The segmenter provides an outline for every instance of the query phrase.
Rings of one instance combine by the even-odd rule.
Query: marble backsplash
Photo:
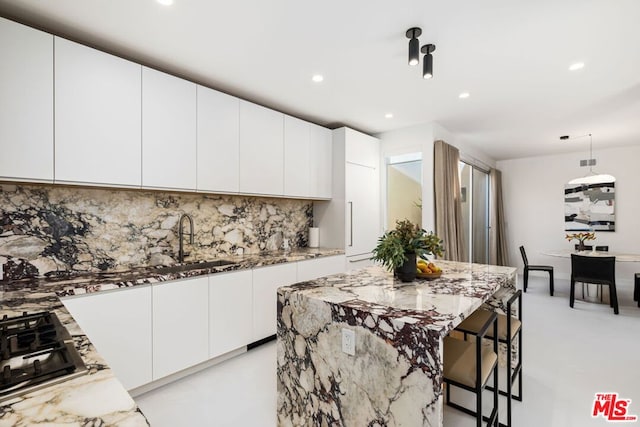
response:
[[[4,265],[6,279],[40,276],[65,275],[76,272],[125,270],[132,267],[154,265],[170,265],[178,260],[178,225],[182,213],[191,215],[194,222],[194,244],[190,245],[185,235],[184,248],[189,255],[185,261],[209,258],[242,252],[247,253],[281,249],[286,239],[291,248],[307,246],[308,228],[312,225],[313,205],[311,201],[275,198],[105,189],[43,185],[20,185],[0,183],[0,264]],[[185,221],[185,233],[190,228]]]

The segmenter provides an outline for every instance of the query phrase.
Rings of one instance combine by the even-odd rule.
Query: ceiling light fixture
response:
[[[459,98],[462,99],[464,99],[469,98],[470,94],[467,92],[463,92],[459,94]]]
[[[387,119],[393,118],[393,114],[391,113],[386,113],[385,116],[386,120]]]
[[[324,79],[322,75],[318,74],[312,76],[312,81],[318,83],[323,81]]]
[[[586,65],[582,62],[578,62],[570,65],[569,70],[571,71],[575,71],[583,68]]]
[[[406,31],[406,37],[410,39],[409,44],[408,65],[414,66],[419,64],[420,49],[418,37],[421,35],[422,31],[419,27],[413,27]]]
[[[593,157],[592,152],[592,135],[590,132],[589,134],[572,137],[566,135],[560,136],[560,140],[565,140],[582,138],[588,136],[590,140],[589,155],[589,160],[581,160],[581,166],[589,166],[589,173],[585,176],[573,179],[568,184],[581,184],[586,185],[600,183],[611,183],[616,181],[614,176],[607,174],[597,174],[593,172],[593,167],[596,163],[596,161]]]
[[[173,4],[173,0],[155,0],[159,3],[165,6],[169,6]]]
[[[421,47],[421,52],[425,54],[423,62],[423,79],[429,79],[433,77],[433,57],[431,53],[435,50],[436,46],[433,44],[427,44]]]

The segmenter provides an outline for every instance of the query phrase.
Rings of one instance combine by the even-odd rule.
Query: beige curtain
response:
[[[466,259],[466,252],[464,236],[460,195],[459,160],[460,162],[459,150],[443,141],[437,140],[434,147],[434,189],[436,234],[443,240],[445,252],[443,258],[447,260],[461,261]]]
[[[490,239],[490,263],[497,265],[508,266],[509,262],[505,229],[505,224],[503,204],[501,171],[494,169],[490,169],[490,207],[491,217],[490,222],[491,226]]]

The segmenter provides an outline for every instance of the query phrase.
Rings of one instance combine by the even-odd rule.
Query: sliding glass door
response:
[[[465,243],[467,250],[467,257],[466,261],[477,263],[487,264],[490,262],[489,257],[489,174],[485,171],[468,164],[464,162],[460,162],[459,167],[460,176],[462,211]]]

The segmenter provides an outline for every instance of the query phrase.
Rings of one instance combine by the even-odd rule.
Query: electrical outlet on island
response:
[[[354,356],[355,354],[355,331],[349,329],[343,328],[342,331],[342,351],[347,354]]]

